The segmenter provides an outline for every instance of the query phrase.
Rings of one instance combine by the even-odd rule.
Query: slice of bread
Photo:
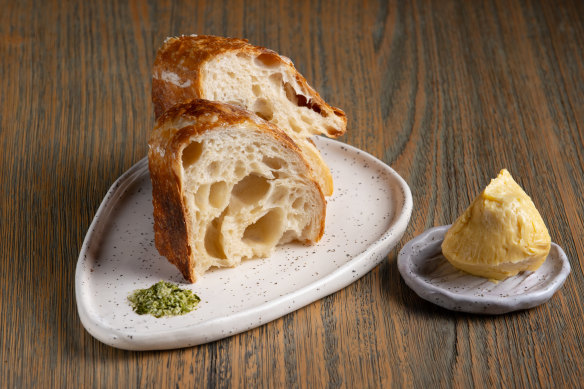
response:
[[[168,109],[159,119],[149,141],[149,166],[153,189],[155,243],[158,251],[176,265],[188,281],[193,282],[212,266],[223,267],[237,266],[242,259],[269,256],[277,244],[293,241],[316,242],[322,237],[327,203],[310,167],[296,144],[278,128],[247,111],[231,105],[203,100],[193,100]]]
[[[157,117],[175,104],[197,98],[224,102],[236,105],[249,110],[274,124],[287,133],[302,149],[310,163],[325,194],[331,195],[333,190],[331,173],[317,149],[310,140],[313,135],[322,134],[331,137],[338,137],[346,131],[346,117],[343,111],[327,104],[297,71],[290,60],[271,50],[249,44],[246,40],[211,36],[183,36],[167,39],[157,53],[153,68],[152,97]]]

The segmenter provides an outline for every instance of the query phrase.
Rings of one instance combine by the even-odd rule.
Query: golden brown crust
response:
[[[261,119],[247,111],[231,105],[198,99],[173,106],[160,117],[149,140],[149,167],[153,189],[153,196],[155,243],[158,251],[177,267],[188,281],[195,282],[194,260],[188,237],[192,232],[186,219],[186,210],[183,200],[184,190],[181,179],[181,159],[182,151],[192,137],[217,128],[235,125],[247,122],[255,129],[271,136],[286,147],[294,151],[305,164],[307,171],[311,171],[298,146],[283,132],[273,125]],[[326,207],[323,207],[320,231],[317,241],[323,236]],[[320,187],[312,175],[312,180],[319,192],[324,205],[326,203]]]
[[[310,98],[305,104],[324,116],[334,115],[340,118],[343,124],[339,129],[327,129],[327,136],[337,137],[345,133],[347,121],[345,113],[340,109],[329,105],[321,97],[307,82],[305,78],[296,70],[292,62],[287,58],[279,55],[275,52],[266,48],[249,44],[247,40],[234,38],[201,35],[197,36],[192,35],[167,39],[157,53],[153,68],[152,97],[156,119],[160,117],[166,110],[176,104],[196,98],[205,98],[200,82],[203,64],[216,56],[228,51],[235,51],[256,56],[263,55],[266,61],[284,65],[294,74],[298,83]]]
[[[258,117],[249,111],[233,105],[219,102],[202,99],[192,99],[192,100],[173,106],[160,117],[157,122],[157,128],[175,121],[179,120],[184,123],[190,120],[193,122],[179,129],[174,128],[176,131],[170,148],[174,151],[182,151],[186,141],[191,137],[212,129],[217,127],[216,121],[222,124],[220,126],[227,126],[239,124],[245,122],[251,122],[255,128],[271,135],[276,138],[281,142],[285,143],[287,147],[300,153],[300,149],[290,137],[276,126]],[[167,135],[164,131],[161,135],[167,138]],[[170,127],[169,131],[174,131]]]
[[[200,35],[202,36],[184,36],[173,38],[168,38],[158,50],[153,66],[152,97],[156,119],[160,117],[165,111],[176,104],[203,97],[200,82],[200,70],[203,64],[213,57],[227,51],[244,49],[248,44],[246,40],[231,38],[225,38]]]

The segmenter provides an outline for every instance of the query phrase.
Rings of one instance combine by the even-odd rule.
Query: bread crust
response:
[[[246,123],[257,130],[270,136],[296,154],[304,164],[322,200],[321,223],[317,241],[323,236],[326,208],[325,197],[300,149],[283,131],[245,110],[228,104],[198,99],[189,102],[176,105],[165,111],[159,119],[150,137],[148,157],[153,190],[155,244],[159,252],[178,268],[186,279],[191,283],[197,281],[194,271],[195,259],[188,238],[193,232],[189,230],[186,208],[183,199],[184,192],[182,176],[182,151],[189,143],[192,137],[214,129]]]
[[[328,136],[335,138],[345,134],[347,122],[345,113],[340,109],[329,105],[321,97],[307,82],[305,78],[297,71],[289,58],[280,55],[274,51],[263,47],[250,44],[245,39],[231,38],[203,35],[192,35],[168,38],[158,51],[153,65],[152,98],[156,118],[160,117],[165,111],[174,105],[191,99],[204,97],[201,81],[201,70],[204,64],[216,56],[229,51],[249,54],[253,56],[266,55],[270,60],[285,66],[291,71],[298,83],[307,93],[310,97],[309,104],[323,111],[323,115],[336,115],[343,123],[340,128],[331,129],[326,132]]]

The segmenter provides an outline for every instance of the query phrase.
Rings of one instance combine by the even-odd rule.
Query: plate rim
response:
[[[108,190],[94,216],[85,236],[77,262],[75,276],[75,295],[79,316],[84,327],[92,336],[104,343],[114,347],[130,350],[156,350],[189,347],[210,342],[244,332],[274,320],[341,290],[366,274],[381,262],[400,241],[408,226],[413,208],[413,200],[410,188],[404,179],[391,167],[367,152],[340,141],[316,136],[317,143],[327,143],[335,147],[343,148],[370,161],[390,175],[392,187],[398,191],[403,201],[393,201],[395,212],[389,228],[376,240],[363,251],[325,276],[300,288],[258,305],[232,314],[216,317],[197,324],[148,332],[147,337],[140,334],[129,334],[111,327],[106,327],[92,313],[84,300],[90,298],[83,285],[82,279],[87,270],[88,254],[94,236],[104,229],[105,222],[116,203],[113,199],[144,174],[149,174],[148,169],[147,157],[142,158],[119,177]],[[232,321],[250,323],[232,331],[219,330],[217,323],[225,326],[226,321]],[[191,342],[187,342],[180,337],[193,332],[198,336],[189,336]],[[209,329],[210,336],[199,335],[201,329]],[[289,302],[285,309],[272,309]],[[162,341],[157,338],[161,335],[168,336]],[[334,287],[325,287],[329,283],[336,283]],[[262,313],[258,320],[249,320],[256,318],[258,313]]]

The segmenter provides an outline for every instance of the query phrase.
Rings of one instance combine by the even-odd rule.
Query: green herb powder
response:
[[[192,311],[200,301],[200,298],[190,290],[185,290],[181,289],[176,285],[165,281],[161,281],[146,289],[139,289],[133,292],[128,298],[134,311],[139,314],[150,314],[158,318],[165,316],[183,315]]]

